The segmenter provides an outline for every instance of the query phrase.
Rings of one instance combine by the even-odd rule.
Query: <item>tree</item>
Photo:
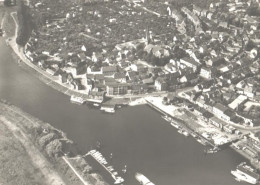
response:
[[[62,150],[62,143],[57,139],[56,139],[52,141],[46,146],[46,151],[49,156],[52,157],[57,157],[61,154]]]

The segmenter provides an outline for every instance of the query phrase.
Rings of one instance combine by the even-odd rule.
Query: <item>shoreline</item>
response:
[[[0,99],[1,110],[0,121],[6,120],[6,123],[10,131],[12,131],[15,136],[17,132],[21,133],[16,137],[22,136],[23,138],[22,143],[35,163],[38,168],[43,169],[44,173],[47,177],[50,170],[54,170],[50,174],[48,179],[54,179],[47,184],[68,184],[63,182],[59,177],[60,174],[65,180],[69,184],[75,184],[75,180],[76,178],[77,184],[81,182],[86,185],[93,184],[87,180],[89,175],[101,183],[106,184],[101,175],[94,173],[85,173],[81,171],[75,170],[80,168],[85,167],[92,169],[93,167],[89,165],[88,161],[85,162],[84,166],[76,161],[74,161],[74,158],[78,158],[83,159],[83,155],[79,155],[78,148],[75,148],[75,145],[72,140],[68,139],[65,133],[61,130],[57,129],[50,124],[43,121],[25,112],[17,106],[13,105],[5,100]],[[58,140],[64,145],[62,150],[62,154],[58,156],[49,157],[47,149],[42,149],[40,145],[42,139],[50,133],[54,135],[54,140]],[[38,154],[33,155],[29,152],[31,147],[35,147],[38,152]],[[40,158],[37,156],[41,156],[41,159],[51,166],[54,168],[52,169],[48,168],[43,162],[37,163]],[[16,124],[20,122],[12,121],[22,119],[23,119],[23,124]],[[70,152],[67,154],[65,153],[72,150],[72,153]],[[38,131],[42,130],[41,135]],[[37,131],[38,134],[33,133]]]
[[[181,126],[183,126],[183,124],[187,127],[188,127],[188,131],[189,130],[196,133],[199,137],[203,137],[204,138],[201,134],[196,132],[196,131],[191,128],[189,128],[189,125],[184,121],[179,120],[182,122],[185,122],[183,123],[181,123],[177,120],[180,119],[172,114],[171,114],[167,111],[166,111],[159,106],[152,102],[151,98],[149,101],[150,102],[145,104],[147,105],[151,108],[157,112],[162,116],[166,116],[169,115],[173,118],[172,119],[176,118],[176,120],[174,120],[174,122]],[[255,169],[260,170],[260,166],[257,165],[259,164],[254,163],[250,156],[244,152],[233,147],[232,144],[234,142],[231,142],[228,147],[232,149],[243,157],[246,158],[244,159],[250,162],[250,163]],[[166,120],[170,125],[171,123],[171,122],[167,120]],[[193,138],[193,139],[197,140],[194,138]],[[178,130],[177,127],[176,129]],[[202,144],[201,142],[200,144]],[[208,144],[208,141],[207,142]]]
[[[21,65],[25,68],[32,72],[34,75],[38,77],[38,79],[45,83],[46,85],[50,86],[55,89],[64,94],[69,96],[73,95],[77,95],[82,94],[79,92],[75,92],[67,87],[50,78],[49,78],[36,70],[32,65],[33,65],[39,69],[40,70],[42,70],[28,60],[24,55],[24,53],[19,49],[17,44],[15,42],[15,37],[16,39],[15,35],[10,42],[8,42],[13,51],[16,55],[18,57],[23,61]],[[147,103],[143,102],[143,98],[141,98],[139,99],[129,103],[128,105],[133,106],[144,104],[146,104]],[[235,151],[250,161],[250,159],[236,150]],[[16,29],[17,31],[17,27],[16,25]],[[15,19],[14,20],[15,22]]]

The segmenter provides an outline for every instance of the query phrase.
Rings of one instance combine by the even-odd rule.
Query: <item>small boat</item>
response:
[[[115,184],[120,184],[124,182],[124,179],[121,177],[116,177],[116,179],[114,183]]]
[[[220,148],[216,147],[212,148],[206,149],[203,151],[208,154],[212,154],[217,152],[220,151]]]
[[[97,103],[93,103],[93,106],[98,107],[101,105]]]
[[[183,130],[182,134],[187,137],[190,135],[188,132],[189,131]]]
[[[179,132],[177,133],[183,134],[183,130],[181,129],[177,131]]]
[[[141,184],[144,185],[153,185],[155,184],[151,182],[147,177],[142,174],[137,172],[135,175],[136,180]]]
[[[167,121],[167,122],[171,122],[173,120],[169,117],[167,116],[163,116],[161,117]]]
[[[101,106],[100,110],[102,110],[107,113],[115,113],[115,105],[104,105],[102,106]]]
[[[176,124],[173,120],[171,123],[172,126],[178,129],[179,128],[179,124],[178,126],[177,123]]]
[[[122,172],[125,173],[127,172],[127,166],[125,165],[123,170],[122,168]]]
[[[198,136],[195,132],[191,132],[192,137],[197,138],[198,138]]]
[[[74,103],[81,105],[85,103],[84,99],[81,97],[79,97],[72,95],[70,99],[71,102]]]

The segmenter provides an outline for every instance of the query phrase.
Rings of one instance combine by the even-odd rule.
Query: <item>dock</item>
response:
[[[99,151],[95,150],[92,150],[88,152],[85,156],[91,155],[89,156],[91,156],[106,170],[111,176],[114,180],[115,181],[114,184],[120,184],[124,182],[124,179],[118,175],[118,172],[112,167],[114,166],[109,165],[108,161],[103,156]]]
[[[200,143],[205,146],[209,146],[216,147],[216,145],[210,140],[204,137],[200,134],[197,133],[191,128],[181,119],[175,117],[161,109],[152,103],[150,101],[146,100],[148,106],[149,106],[163,115],[164,119],[169,122],[173,125],[178,125],[178,128],[175,126],[175,128],[185,130],[186,131],[192,136]]]

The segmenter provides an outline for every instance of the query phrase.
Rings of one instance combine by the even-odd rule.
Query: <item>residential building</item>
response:
[[[129,89],[129,84],[125,83],[111,83],[106,85],[106,89],[107,95],[122,95],[127,94],[127,90]]]
[[[227,107],[219,103],[215,104],[213,107],[213,111],[214,115],[220,118],[222,118],[224,114],[224,113],[227,109]]]
[[[167,84],[165,80],[166,79],[164,79],[160,77],[158,77],[155,81],[155,86],[156,90],[160,91],[164,91],[167,90]]]
[[[115,74],[118,70],[117,66],[104,66],[106,67],[102,67],[101,70],[102,74],[105,76],[111,76]]]
[[[200,76],[207,79],[211,79],[212,77],[212,73],[211,69],[206,67],[202,67],[200,71]]]
[[[63,73],[59,73],[58,78],[59,76],[59,81],[62,83],[67,83],[67,73],[65,72],[61,72]]]
[[[188,67],[193,69],[193,72],[196,72],[199,66],[199,62],[198,64],[194,59],[186,57],[181,59],[180,60],[180,64],[182,64]]]

